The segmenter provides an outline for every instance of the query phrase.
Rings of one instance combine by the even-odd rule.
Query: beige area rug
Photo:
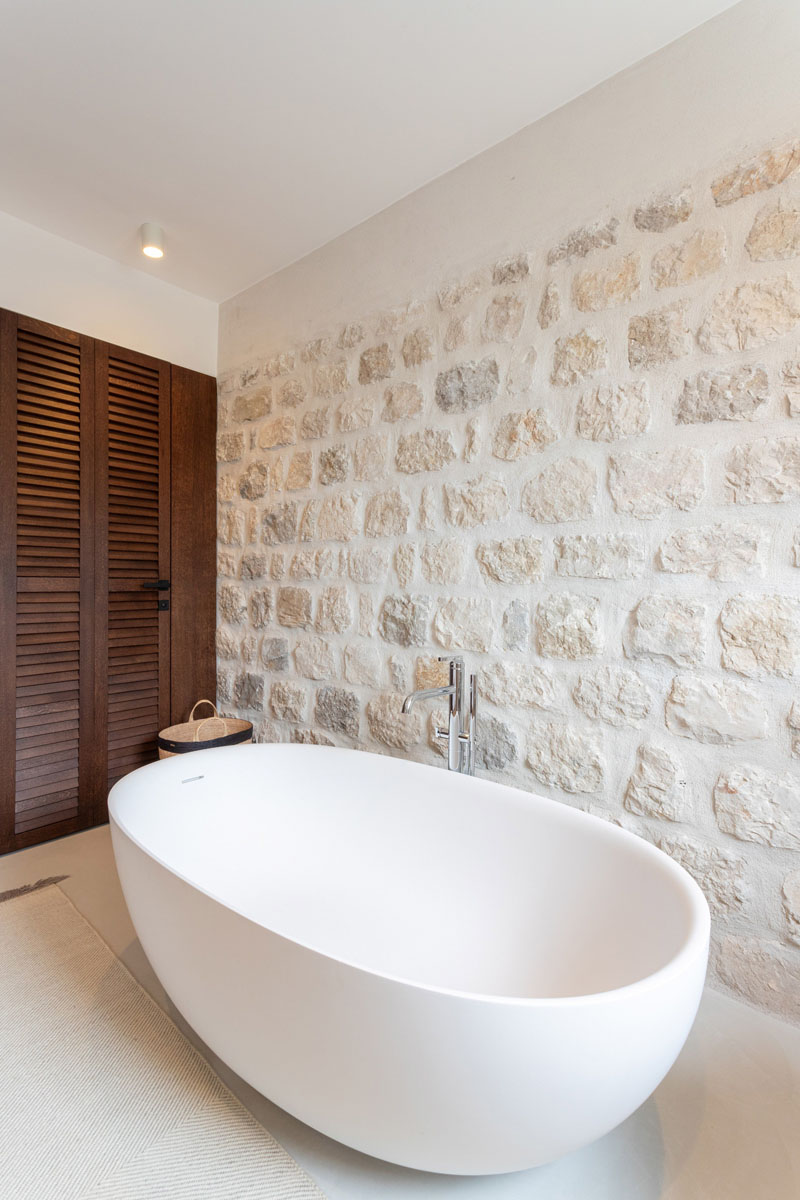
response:
[[[198,1200],[325,1200],[319,1188],[239,1103],[166,1015],[133,978],[57,886],[52,886],[0,904],[0,1192],[11,1200]]]

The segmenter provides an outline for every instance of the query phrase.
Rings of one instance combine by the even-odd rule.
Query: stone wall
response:
[[[713,978],[753,1002],[800,1021],[800,388],[800,141],[794,141],[660,195],[632,197],[630,206],[526,247],[484,267],[431,283],[431,291],[297,345],[271,346],[221,379],[219,438],[219,676],[221,705],[253,718],[260,740],[333,743],[443,764],[430,732],[442,711],[399,712],[403,693],[441,678],[436,655],[460,650],[480,678],[480,770],[493,778],[579,806],[642,834],[679,860],[703,886],[714,914]]]

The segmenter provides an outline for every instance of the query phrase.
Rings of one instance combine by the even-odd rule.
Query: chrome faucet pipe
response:
[[[442,697],[446,695],[451,695],[453,687],[446,685],[439,687],[420,690],[410,694],[405,697],[401,709],[402,713],[406,714],[410,712],[413,705],[418,701]]]
[[[411,693],[404,698],[401,709],[402,713],[408,714],[417,701],[449,696],[447,729],[435,728],[434,735],[437,739],[446,740],[448,745],[447,752],[448,770],[474,775],[475,767],[475,750],[477,695],[476,675],[471,674],[469,678],[469,708],[465,711],[464,698],[464,662],[460,656],[440,656],[438,661],[449,662],[449,684],[434,688],[424,689]]]

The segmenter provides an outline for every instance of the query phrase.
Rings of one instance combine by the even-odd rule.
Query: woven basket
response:
[[[160,759],[208,748],[238,745],[252,742],[253,727],[251,722],[237,718],[220,717],[216,706],[209,700],[200,700],[193,706],[188,721],[163,729],[157,738]],[[213,716],[202,719],[194,719],[196,708],[203,704],[208,704],[213,710]]]

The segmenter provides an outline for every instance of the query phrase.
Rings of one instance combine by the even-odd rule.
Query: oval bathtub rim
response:
[[[286,935],[256,920],[236,906],[176,869],[144,844],[119,817],[114,791],[139,771],[148,771],[162,764],[154,762],[124,776],[111,790],[108,803],[109,821],[144,854],[182,882],[247,922],[284,942],[346,968],[377,979],[425,992],[480,1004],[494,1004],[543,1009],[567,1006],[571,1008],[598,1006],[638,993],[645,995],[657,989],[691,968],[698,957],[708,958],[710,937],[710,910],[703,892],[688,871],[653,844],[628,830],[562,802],[488,779],[475,778],[473,782],[494,784],[523,798],[558,807],[560,813],[573,814],[566,819],[584,819],[597,824],[625,840],[633,840],[674,875],[684,889],[694,917],[689,933],[677,954],[661,967],[642,978],[616,988],[573,996],[547,997],[505,996],[501,994],[474,992],[427,983],[375,969],[331,953],[312,944]],[[292,751],[352,754],[362,754],[366,752],[342,747],[292,745]],[[250,746],[220,748],[197,753],[228,754],[255,749],[258,743]],[[399,759],[397,761],[431,770],[441,769],[422,763]],[[471,783],[473,777],[463,776],[466,782]],[[388,757],[376,753],[377,758]]]

